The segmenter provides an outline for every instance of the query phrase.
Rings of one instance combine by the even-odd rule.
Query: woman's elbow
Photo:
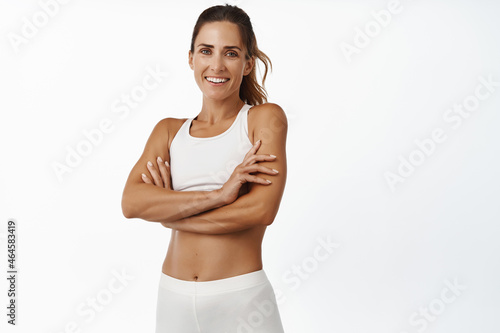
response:
[[[262,225],[268,226],[272,224],[276,216],[278,211],[274,204],[271,204],[262,199],[258,199],[250,204],[252,211],[248,212],[247,216],[251,219],[252,223]]]
[[[267,226],[271,225],[274,221],[277,214],[277,210],[273,209],[266,209],[268,210],[263,210],[263,213],[260,218],[260,223],[266,226]]]
[[[122,204],[122,212],[124,217],[128,219],[136,218],[134,210],[130,206]]]
[[[273,222],[275,218],[273,217],[275,216],[265,216],[261,219],[261,223],[266,226],[270,226]]]
[[[124,217],[128,219],[135,218],[137,217],[137,211],[135,203],[134,203],[126,193],[124,193],[122,197],[121,206]]]

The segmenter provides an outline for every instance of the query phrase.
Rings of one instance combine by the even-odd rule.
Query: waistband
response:
[[[256,286],[270,283],[263,269],[257,271],[222,279],[207,281],[190,281],[178,279],[165,274],[161,271],[160,286],[175,292],[187,294],[214,294],[250,288]]]

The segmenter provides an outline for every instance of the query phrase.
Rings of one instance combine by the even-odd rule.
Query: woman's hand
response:
[[[257,172],[273,175],[277,175],[278,171],[258,164],[258,162],[265,161],[272,161],[277,157],[273,155],[255,155],[260,146],[262,140],[258,140],[245,156],[243,162],[236,167],[227,182],[218,190],[225,204],[229,204],[235,201],[239,195],[247,193],[248,191],[245,183],[252,182],[265,185],[269,185],[272,181],[250,174]]]
[[[144,183],[151,184],[165,188],[172,189],[171,184],[170,167],[167,161],[163,162],[162,158],[157,156],[157,166],[149,160],[147,164],[147,168],[151,175],[152,179],[147,176],[146,174],[142,174],[142,179]],[[168,228],[171,226],[166,222],[160,222],[164,227]]]
[[[142,179],[144,183],[152,184],[161,187],[165,188],[172,189],[170,171],[170,167],[167,161],[163,162],[160,156],[157,159],[157,166],[149,160],[147,164],[147,168],[151,175],[152,179],[147,176],[146,174],[142,174]]]

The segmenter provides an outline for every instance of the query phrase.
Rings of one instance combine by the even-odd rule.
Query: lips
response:
[[[221,85],[229,81],[229,78],[219,77],[206,76],[205,79],[206,80],[212,84],[219,85]]]

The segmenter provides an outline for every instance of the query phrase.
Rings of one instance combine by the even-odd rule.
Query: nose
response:
[[[213,72],[220,72],[224,70],[224,62],[222,57],[224,57],[221,55],[216,55],[212,57],[211,68]]]

